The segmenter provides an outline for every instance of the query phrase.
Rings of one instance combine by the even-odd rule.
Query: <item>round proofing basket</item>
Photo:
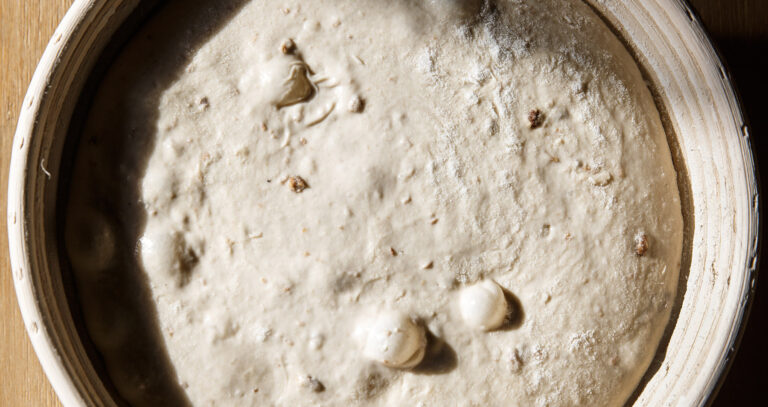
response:
[[[630,0],[624,1],[590,0],[590,4],[607,20],[634,53],[654,89],[665,124],[677,170],[686,223],[683,262],[679,291],[671,320],[655,360],[630,402],[637,406],[697,406],[705,404],[715,390],[733,355],[754,287],[758,236],[758,195],[748,130],[727,74],[697,20],[682,0]],[[8,191],[8,228],[11,264],[18,300],[29,336],[46,373],[62,402],[67,406],[116,405],[106,383],[100,378],[79,336],[65,292],[57,247],[57,187],[64,143],[76,103],[94,66],[117,30],[148,2],[137,0],[76,0],[52,38],[36,71],[24,101],[13,145]]]

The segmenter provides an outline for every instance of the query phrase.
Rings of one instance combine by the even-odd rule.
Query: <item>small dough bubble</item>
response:
[[[348,107],[347,108],[349,112],[356,113],[362,113],[365,107],[365,103],[363,99],[358,95],[354,95],[349,101],[348,103]]]
[[[198,259],[196,254],[191,248],[181,232],[163,230],[160,226],[146,230],[140,241],[140,255],[141,261],[146,270],[171,279],[176,285],[181,286],[185,285],[188,279],[189,273],[194,266]]]
[[[462,317],[466,324],[475,328],[489,331],[499,328],[503,323],[506,317],[508,310],[508,305],[504,294],[500,286],[492,280],[484,280],[476,284],[463,289],[460,294],[459,300],[460,312]]]
[[[418,365],[424,357],[426,344],[426,336],[423,328],[417,324],[408,316],[399,312],[387,312],[378,316],[370,325],[363,351],[366,357],[389,367],[406,369]]]

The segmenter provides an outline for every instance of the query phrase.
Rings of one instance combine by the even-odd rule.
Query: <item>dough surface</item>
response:
[[[170,2],[126,47],[104,79],[84,129],[71,183],[66,236],[88,330],[120,394],[132,404],[358,406],[621,406],[636,387],[654,355],[672,307],[680,265],[683,224],[674,167],[658,111],[635,62],[620,41],[588,6],[576,0],[422,1],[227,1],[218,9],[198,0]],[[468,301],[485,314],[474,327],[460,300],[462,290],[490,279],[503,289],[510,312],[498,329],[498,297]],[[395,348],[366,350],[366,331],[376,319],[407,327]],[[165,364],[130,356],[157,342]],[[421,364],[408,366],[423,345],[422,328],[427,344]],[[178,387],[174,396],[161,395],[165,386]]]

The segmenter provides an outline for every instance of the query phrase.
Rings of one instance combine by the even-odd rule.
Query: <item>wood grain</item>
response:
[[[754,39],[760,37],[764,38],[768,37],[768,1],[762,0],[689,0],[689,2],[697,12],[707,29],[713,37],[722,38]]]
[[[73,0],[0,0],[0,110],[0,136],[0,181],[2,212],[5,213],[8,172],[11,145],[20,106],[35,67],[50,37]],[[1,221],[0,246],[0,361],[0,407],[40,407],[61,406],[46,378],[28,339],[18,308],[9,265],[6,228],[6,216],[0,216]]]
[[[3,208],[7,205],[5,193],[8,177],[8,166],[12,139],[20,105],[36,64],[54,29],[73,0],[0,0],[0,125],[0,200]],[[44,375],[27,337],[18,309],[9,266],[7,252],[6,217],[2,216],[0,222],[3,231],[0,235],[0,354],[0,407],[35,406],[47,407],[60,405]],[[691,2],[708,28],[716,37],[748,39],[768,37],[768,0],[692,0]]]

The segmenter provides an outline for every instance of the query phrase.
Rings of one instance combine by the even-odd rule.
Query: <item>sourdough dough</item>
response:
[[[675,172],[658,112],[634,59],[590,7],[576,0],[280,1],[176,2],[164,8],[125,49],[103,81],[85,127],[74,170],[67,222],[67,248],[76,273],[86,324],[118,391],[132,404],[151,404],[146,394],[162,376],[183,393],[182,402],[196,405],[359,406],[621,406],[649,365],[669,317],[680,268],[682,220]],[[125,367],[140,320],[156,324],[171,370],[148,377]],[[100,289],[123,272],[144,276],[134,294],[152,306],[136,310],[116,283]]]

